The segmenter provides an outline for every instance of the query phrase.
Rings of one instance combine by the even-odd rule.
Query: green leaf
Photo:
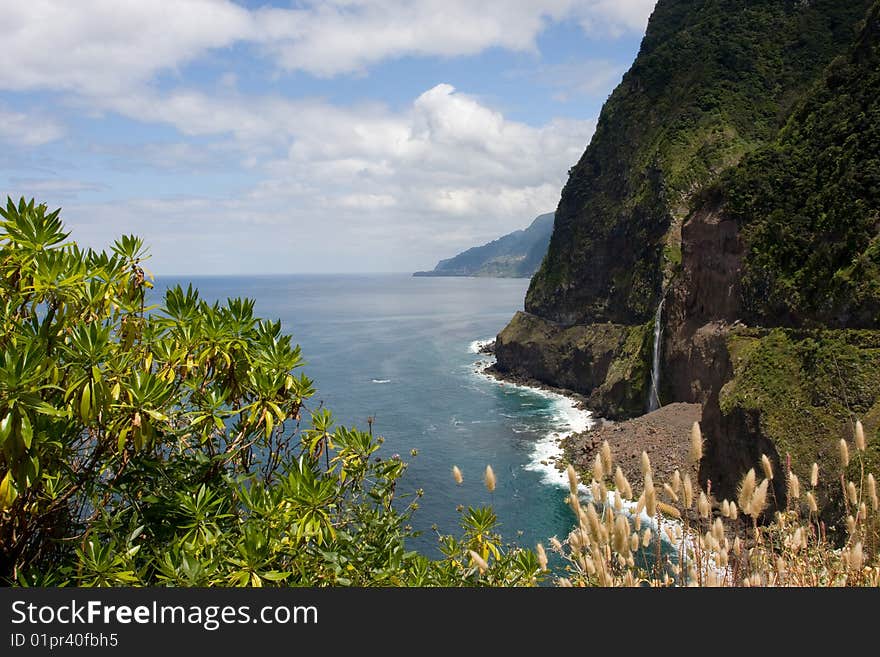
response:
[[[12,413],[8,412],[3,418],[0,422],[0,446],[2,446],[11,433],[12,423]]]
[[[83,388],[80,405],[80,416],[84,422],[88,422],[90,417],[91,403],[91,389],[90,384],[86,383]]]
[[[26,448],[30,449],[33,439],[33,431],[31,423],[26,412],[21,412],[21,419],[20,436]]]

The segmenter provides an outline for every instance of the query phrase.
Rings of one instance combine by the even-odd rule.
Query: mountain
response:
[[[718,494],[733,498],[739,478],[766,452],[781,473],[788,454],[802,480],[812,461],[828,464],[838,439],[852,436],[853,420],[861,418],[870,437],[869,461],[880,459],[880,214],[879,3],[866,0],[658,0],[635,62],[603,107],[593,139],[563,188],[549,250],[527,293],[524,313],[518,313],[496,339],[497,372],[504,376],[532,379],[585,394],[596,413],[615,420],[645,413],[653,380],[661,403],[700,403],[706,448],[699,475]],[[819,491],[826,508],[840,503],[836,490]],[[784,476],[774,480],[778,504],[787,498]],[[659,367],[651,367],[656,337]]]
[[[477,276],[500,277],[531,277],[539,267],[547,251],[547,247],[553,230],[554,216],[552,212],[538,216],[525,230],[517,230],[487,244],[469,249],[451,258],[440,261],[432,271],[415,272],[413,276]]]

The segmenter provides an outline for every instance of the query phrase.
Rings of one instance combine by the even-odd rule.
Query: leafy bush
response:
[[[254,301],[238,298],[210,305],[191,287],[171,287],[159,305],[147,307],[149,277],[142,264],[148,254],[141,239],[128,235],[116,241],[109,253],[83,249],[68,240],[57,209],[10,199],[2,215],[0,242],[0,580],[25,585],[173,585],[177,586],[534,584],[541,568],[534,553],[504,546],[495,532],[496,516],[488,509],[470,509],[462,515],[463,537],[441,537],[444,558],[435,562],[406,549],[409,519],[418,504],[399,501],[394,490],[407,465],[397,457],[378,457],[381,439],[368,432],[336,426],[328,409],[307,407],[314,390],[311,379],[300,373],[301,353],[279,324],[254,317]]]

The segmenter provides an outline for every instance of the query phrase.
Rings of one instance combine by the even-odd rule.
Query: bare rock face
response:
[[[613,419],[632,416],[643,412],[647,393],[648,374],[646,352],[650,347],[650,326],[629,326],[610,323],[564,326],[524,312],[519,312],[496,338],[495,345],[496,364],[492,370],[505,378],[527,382],[532,381],[570,390],[588,397],[588,405],[601,416]]]

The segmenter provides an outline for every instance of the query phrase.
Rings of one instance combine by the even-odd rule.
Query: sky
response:
[[[0,62],[0,194],[59,206],[72,239],[85,246],[105,249],[120,235],[133,233],[145,238],[153,255],[147,266],[158,275],[366,272],[404,272],[432,268],[437,261],[526,225],[537,215],[555,210],[568,173],[590,141],[601,106],[636,55],[654,0],[237,0],[0,0],[4,37]]]

